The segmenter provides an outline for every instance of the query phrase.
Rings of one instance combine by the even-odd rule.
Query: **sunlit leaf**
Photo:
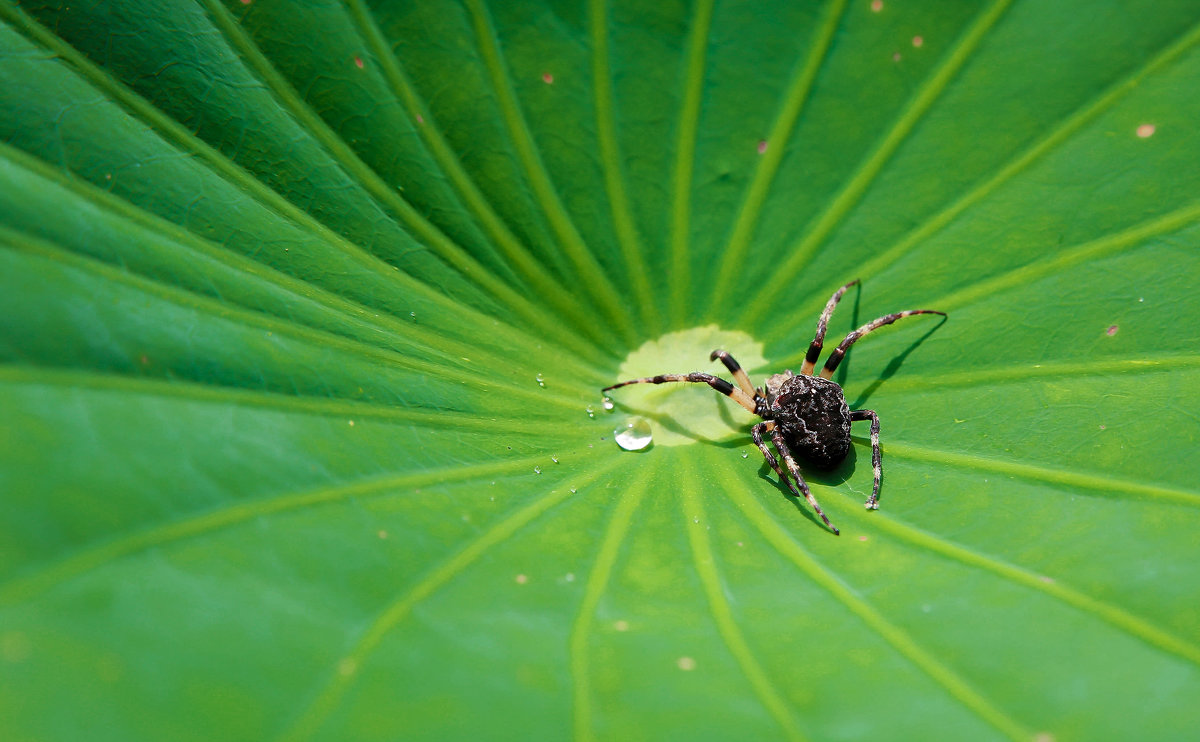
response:
[[[1200,680],[1199,476],[1200,285],[1200,10],[1192,0],[1107,2],[492,0],[3,0],[0,7],[0,724],[3,740],[613,739],[1178,740],[1195,736]],[[950,316],[908,318],[857,343],[836,374],[851,406],[881,416],[884,481],[880,511],[862,509],[872,483],[867,425],[840,468],[805,473],[839,537],[781,485],[749,438],[749,415],[701,384],[598,390],[631,375],[726,370],[707,359],[716,344],[742,359],[754,382],[800,364],[829,294],[858,277],[831,320],[828,350],[848,331],[890,311],[930,307]],[[650,420],[654,444],[626,453],[612,439],[634,414]]]

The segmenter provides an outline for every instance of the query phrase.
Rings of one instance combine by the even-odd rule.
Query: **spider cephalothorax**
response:
[[[841,386],[831,380],[831,376],[852,344],[873,330],[914,314],[946,314],[933,310],[910,310],[883,316],[849,333],[831,354],[818,376],[813,373],[822,348],[828,322],[837,303],[848,288],[856,284],[856,279],[838,289],[827,303],[818,321],[816,334],[808,350],[799,376],[790,370],[767,378],[764,389],[754,387],[735,359],[722,349],[713,351],[709,360],[721,360],[734,377],[737,386],[707,373],[667,374],[624,381],[606,388],[605,392],[625,385],[641,383],[691,382],[706,383],[764,420],[752,427],[752,438],[770,466],[796,496],[803,495],[834,534],[839,533],[824,514],[801,475],[794,454],[819,468],[831,469],[843,461],[851,446],[850,427],[852,421],[871,420],[873,490],[865,505],[867,509],[877,509],[882,474],[878,415],[872,410],[849,410]],[[762,438],[766,433],[785,461],[786,473]]]

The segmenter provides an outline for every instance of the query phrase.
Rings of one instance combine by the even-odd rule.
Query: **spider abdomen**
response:
[[[819,468],[833,468],[845,458],[851,445],[850,430],[851,423],[850,412],[841,388],[837,383],[817,376],[798,375],[787,378],[773,399],[771,407],[774,419],[788,445],[800,456]]]

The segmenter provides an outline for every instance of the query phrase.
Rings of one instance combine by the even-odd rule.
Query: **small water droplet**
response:
[[[567,582],[573,582],[575,578],[575,577],[574,573],[567,573],[564,578]]]
[[[640,417],[633,417],[614,430],[614,439],[622,449],[630,451],[640,450],[648,446],[652,440],[652,430],[648,421]]]
[[[535,378],[539,386],[544,388],[545,384],[543,376],[541,373],[538,373]]]
[[[573,487],[572,487],[568,490],[573,494],[577,493],[577,489]]]
[[[603,397],[602,405],[605,410],[612,410],[614,407],[614,403],[612,399],[607,396]]]
[[[540,467],[536,466],[535,465],[534,470],[535,474],[539,474],[542,472],[541,471]]]
[[[741,456],[744,459],[748,458],[748,452],[746,451],[742,451]]]
[[[411,312],[410,311],[410,316],[415,322],[416,318],[416,314],[415,311]]]
[[[589,404],[586,409],[587,414],[589,418],[593,418],[595,417],[595,413],[593,407]]]
[[[693,522],[698,524],[699,520],[698,521],[698,517],[697,517],[693,519]]]
[[[559,461],[557,457],[552,455],[551,458],[551,459],[553,463],[557,464],[560,462]]]

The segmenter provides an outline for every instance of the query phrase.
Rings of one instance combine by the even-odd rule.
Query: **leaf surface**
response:
[[[5,739],[898,739],[1177,740],[1193,735],[1200,675],[1198,456],[1200,173],[1200,15],[1192,2],[781,2],[242,0],[79,2],[0,3],[0,699]],[[909,318],[858,343],[835,374],[851,407],[879,412],[883,445],[882,509],[863,511],[872,483],[868,426],[856,427],[851,455],[833,472],[803,471],[840,538],[782,486],[750,440],[745,416],[701,384],[615,391],[608,411],[598,391],[626,375],[710,371],[710,343],[736,337],[754,383],[801,363],[828,295],[857,277],[831,321],[826,350],[871,318],[902,309],[941,309],[949,319]],[[620,450],[613,432],[635,414],[650,419],[657,441],[638,453]]]

